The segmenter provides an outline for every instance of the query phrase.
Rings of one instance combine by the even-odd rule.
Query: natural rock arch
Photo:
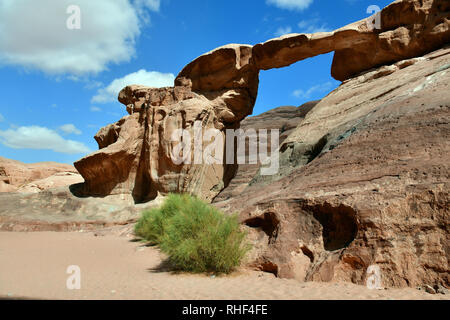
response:
[[[174,87],[156,89],[135,85],[124,88],[119,95],[119,101],[125,105],[130,115],[113,124],[101,129],[96,136],[100,150],[76,162],[75,166],[84,178],[83,195],[104,196],[114,194],[131,194],[136,202],[144,202],[154,199],[157,195],[172,192],[184,192],[195,193],[207,200],[212,200],[234,176],[237,165],[174,165],[170,157],[171,142],[170,137],[175,127],[191,130],[195,121],[201,121],[204,128],[215,128],[224,133],[227,128],[238,128],[241,120],[252,113],[257,96],[260,70],[285,67],[298,61],[329,52],[335,52],[331,73],[336,80],[344,81],[362,72],[378,66],[418,56],[450,42],[450,22],[448,18],[450,2],[443,0],[405,0],[394,2],[381,11],[381,29],[372,28],[371,18],[354,23],[335,31],[311,34],[291,34],[252,46],[248,45],[232,44],[218,48],[199,57],[187,65],[175,79]]]

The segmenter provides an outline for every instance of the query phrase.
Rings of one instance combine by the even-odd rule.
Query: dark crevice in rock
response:
[[[138,173],[136,177],[135,186],[132,193],[134,200],[136,204],[143,203],[153,200],[157,197],[157,190],[155,190],[153,182],[146,169],[148,165],[147,161],[149,161],[149,148],[148,144],[149,138],[149,130],[148,111],[144,110],[141,114],[140,118],[144,125],[144,138],[142,144],[141,152],[139,160]],[[152,119],[154,122],[154,115]]]
[[[306,247],[307,246],[302,246],[301,249],[304,255],[306,255],[310,260],[312,264],[314,261],[314,256],[313,252]]]
[[[327,144],[328,140],[328,135],[326,135],[323,137],[313,146],[308,155],[308,164],[318,157],[322,152]]]

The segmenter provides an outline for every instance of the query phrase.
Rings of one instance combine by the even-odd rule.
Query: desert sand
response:
[[[385,300],[414,299],[450,299],[449,295],[432,295],[412,288],[380,290],[370,290],[365,287],[346,283],[302,283],[295,280],[279,279],[271,274],[244,269],[227,276],[176,274],[164,267],[164,256],[157,248],[145,246],[142,242],[135,241],[128,229],[122,228],[105,232],[32,232],[0,232],[0,297],[9,299],[133,299],[226,300],[230,299],[245,300],[263,299],[268,300],[286,299],[292,300],[327,299],[381,299]],[[78,265],[81,271],[81,290],[67,290],[66,281],[69,276],[66,272],[69,265]]]

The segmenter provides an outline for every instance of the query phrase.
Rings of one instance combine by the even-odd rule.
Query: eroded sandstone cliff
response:
[[[382,286],[392,287],[430,285],[450,286],[450,182],[449,178],[450,150],[450,47],[423,56],[382,67],[348,80],[318,103],[283,143],[280,154],[282,171],[269,179],[256,176],[253,181],[230,199],[219,201],[215,205],[230,212],[240,212],[241,221],[249,230],[254,248],[249,260],[250,265],[281,277],[294,278],[304,281],[348,281],[364,285],[368,277],[367,270],[372,264],[381,268]]]

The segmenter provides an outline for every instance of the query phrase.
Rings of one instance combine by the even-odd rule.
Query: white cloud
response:
[[[4,117],[1,113],[0,116],[0,122],[4,121]]]
[[[89,109],[93,112],[101,112],[102,111],[101,108],[94,106],[93,106]]]
[[[16,149],[28,149],[51,150],[59,153],[72,154],[89,153],[90,149],[86,146],[83,143],[71,140],[67,140],[62,137],[56,132],[45,127],[35,126],[30,126],[26,127],[21,127],[5,130],[4,131],[0,130],[0,142],[8,147]]]
[[[310,99],[313,94],[316,93],[322,93],[332,89],[333,85],[333,83],[331,82],[327,82],[325,83],[313,86],[306,90],[300,89],[293,91],[293,95],[298,98]]]
[[[175,77],[172,73],[162,73],[154,71],[147,71],[144,69],[139,70],[139,71],[132,73],[120,78],[114,80],[106,87],[99,89],[96,95],[92,98],[91,102],[96,103],[106,103],[116,101],[119,93],[126,86],[135,84],[158,88],[160,87],[173,86]]]
[[[59,127],[60,130],[67,134],[73,134],[80,135],[82,132],[78,129],[72,124],[66,124]]]
[[[135,54],[135,40],[140,34],[140,29],[146,21],[139,16],[148,10],[159,11],[159,0],[108,0],[57,0],[1,0],[0,5],[0,60],[2,64],[23,66],[27,68],[40,70],[50,74],[67,74],[78,75],[86,73],[95,73],[105,70],[110,63],[117,63],[129,61]],[[74,3],[80,7],[81,17],[81,29],[67,29],[66,22],[71,15],[66,13],[67,7]]]
[[[298,29],[299,27],[301,33],[308,33],[325,32],[332,31],[330,27],[324,22],[320,22],[322,21],[318,18],[313,18],[311,19],[303,20],[298,23]]]
[[[277,6],[278,8],[290,10],[303,10],[309,7],[313,2],[313,0],[266,0],[267,4],[269,4]]]
[[[289,26],[285,27],[279,27],[275,33],[274,35],[278,37],[283,35],[288,34],[292,32],[292,28]]]

